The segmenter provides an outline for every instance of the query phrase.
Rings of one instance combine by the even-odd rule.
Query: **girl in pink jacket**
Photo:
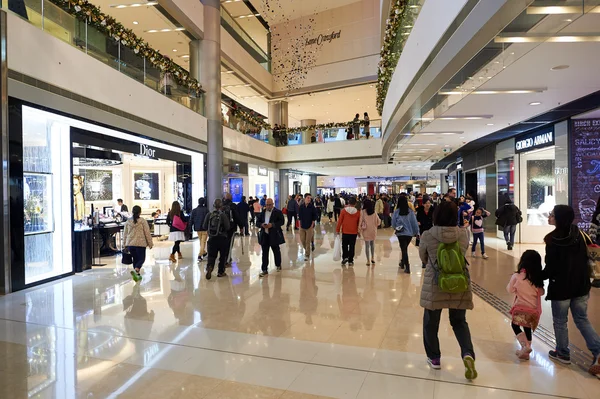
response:
[[[512,275],[511,279],[507,287],[507,292],[515,294],[515,299],[514,304],[511,310],[512,318],[512,327],[517,339],[521,346],[521,349],[516,351],[516,355],[522,360],[529,360],[529,356],[531,352],[532,330],[536,329],[542,312],[541,305],[541,298],[544,294],[542,271],[542,263],[540,254],[536,251],[532,250],[528,250],[523,253],[518,266],[518,271]],[[524,332],[521,329],[523,326]]]

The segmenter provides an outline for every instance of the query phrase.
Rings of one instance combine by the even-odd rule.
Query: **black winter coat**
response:
[[[282,211],[276,208],[273,208],[269,223],[272,224],[272,228],[269,229],[269,234],[264,234],[264,230],[261,225],[265,222],[265,210],[258,214],[256,218],[256,226],[261,229],[259,236],[259,244],[264,245],[269,245],[273,246],[278,245],[285,243],[282,227],[285,223],[285,220]],[[267,237],[270,242],[263,242]]]
[[[511,203],[502,206],[496,210],[495,215],[497,219],[495,224],[501,227],[510,226],[515,226],[519,223],[517,219],[518,214],[520,217],[521,212],[517,206]]]
[[[588,263],[587,247],[584,239],[576,225],[572,225],[568,236],[564,237],[558,237],[556,231],[554,231],[547,235],[545,239],[546,244],[545,267],[543,271],[544,279],[549,279],[548,293],[545,300],[564,300],[571,299],[587,295],[591,289],[590,274]]]

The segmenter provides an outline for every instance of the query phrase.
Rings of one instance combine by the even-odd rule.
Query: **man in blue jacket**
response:
[[[315,224],[318,218],[318,213],[316,208],[312,202],[311,194],[307,193],[306,192],[303,203],[299,207],[300,233],[300,239],[305,251],[304,261],[309,261],[311,253],[311,245],[313,240]]]

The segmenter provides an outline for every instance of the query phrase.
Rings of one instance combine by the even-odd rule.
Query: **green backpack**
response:
[[[453,293],[462,293],[468,290],[470,280],[466,266],[466,260],[462,253],[458,242],[452,243],[440,243],[437,249],[438,281],[438,286],[442,292]]]

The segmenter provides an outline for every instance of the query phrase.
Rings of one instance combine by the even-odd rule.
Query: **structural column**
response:
[[[190,70],[193,77],[199,79],[205,92],[205,115],[207,119],[207,196],[209,203],[222,196],[223,146],[223,134],[221,110],[221,75],[220,71],[221,61],[221,29],[220,0],[200,0],[204,7],[204,39],[190,42]]]
[[[277,124],[281,126],[289,127],[288,122],[288,102],[284,101],[273,101],[269,103],[269,113],[268,115],[270,124],[273,126]]]
[[[0,10],[0,156],[1,160],[0,173],[0,192],[2,204],[0,212],[0,233],[3,237],[3,243],[0,247],[0,259],[2,263],[0,266],[0,294],[7,294],[12,292],[11,259],[11,240],[10,219],[9,208],[10,210],[9,181],[9,170],[8,166],[10,161],[9,156],[8,117],[8,93],[7,89],[8,77],[7,54],[7,15],[4,10]]]
[[[279,172],[280,175],[279,178],[280,207],[283,208],[289,195],[289,178],[288,174],[290,169],[280,169]]]
[[[315,129],[310,129],[308,130],[302,131],[302,144],[308,144],[311,142],[310,139],[312,135],[315,131]],[[301,126],[303,127],[312,126],[316,125],[316,120],[312,119],[303,119],[305,120],[301,120]]]
[[[310,178],[310,193],[314,196],[318,195],[317,194],[317,185],[318,187],[317,179],[317,175],[311,175]]]

